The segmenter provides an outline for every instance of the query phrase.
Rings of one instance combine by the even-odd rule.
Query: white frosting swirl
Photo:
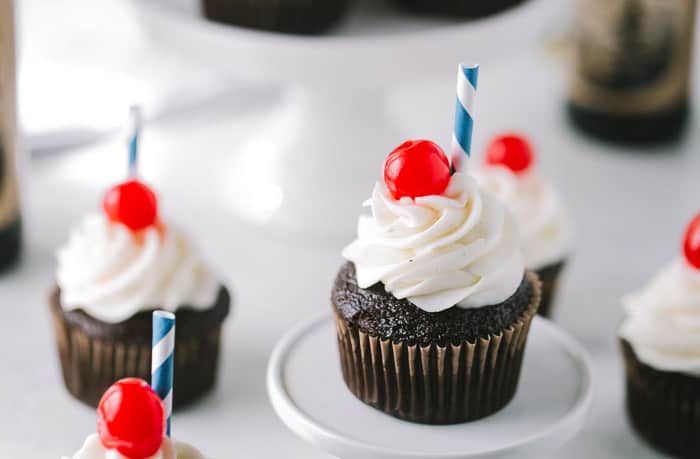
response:
[[[520,251],[517,227],[510,212],[490,193],[481,191],[473,178],[461,173],[455,173],[444,194],[394,200],[383,182],[376,183],[371,199],[364,204],[372,208],[372,216],[363,216],[359,218],[357,239],[343,250],[343,257],[355,263],[358,285],[367,288],[381,281],[387,290],[400,299],[406,298],[421,309],[430,312],[438,312],[456,305],[465,308],[474,308],[503,302],[516,291],[524,276],[524,262]]]
[[[91,434],[85,441],[81,449],[71,457],[64,457],[61,459],[129,459],[113,449],[106,449],[102,444],[97,434]],[[165,438],[161,449],[154,455],[147,459],[205,459],[203,455],[194,448],[186,444],[177,442],[173,444],[169,439]]]
[[[680,259],[675,261],[661,271],[646,288],[637,293],[625,296],[623,302],[627,316],[620,329],[620,336],[631,344],[639,360],[659,370],[685,373],[695,376],[700,376],[700,271],[687,264],[684,260]]]
[[[483,166],[474,169],[473,174],[481,186],[497,195],[513,212],[520,228],[522,249],[526,266],[531,269],[535,270],[560,261],[570,251],[572,240],[571,226],[558,197],[551,185],[533,173],[516,174],[506,167],[496,166]]]
[[[219,283],[203,264],[197,252],[186,236],[171,225],[161,229],[151,227],[135,235],[126,226],[109,222],[101,213],[86,217],[71,233],[68,244],[58,252],[57,282],[61,290],[61,305],[68,310],[81,308],[91,316],[103,321],[113,323],[124,321],[140,311],[158,307],[174,312],[179,306],[188,305],[197,308],[212,307],[219,289]]]

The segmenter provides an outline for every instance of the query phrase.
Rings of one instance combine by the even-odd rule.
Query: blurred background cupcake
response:
[[[151,359],[151,314],[156,308],[176,313],[178,323],[176,342],[178,350],[174,363],[174,377],[178,392],[174,402],[176,407],[185,405],[199,398],[213,387],[217,371],[222,324],[229,312],[230,298],[228,291],[207,268],[192,242],[177,226],[160,219],[156,194],[136,177],[136,150],[138,139],[137,133],[131,143],[131,178],[107,191],[104,197],[102,211],[84,217],[72,230],[67,244],[59,250],[56,283],[49,302],[65,385],[72,395],[89,405],[96,406],[105,390],[117,379],[134,376],[149,380]]]
[[[559,278],[572,250],[572,230],[570,221],[557,193],[550,183],[536,173],[536,157],[531,144],[525,137],[517,134],[506,134],[494,138],[488,146],[483,164],[473,168],[473,173],[480,185],[497,196],[514,214],[519,226],[522,240],[522,250],[527,268],[537,272],[542,283],[542,303],[538,312],[545,317],[551,317]]]
[[[622,325],[619,332],[625,366],[627,396],[626,401],[627,411],[631,424],[640,435],[653,446],[677,457],[688,458],[700,457],[700,363],[700,213],[691,222],[686,230],[683,248],[684,255],[676,259],[657,274],[650,284],[637,293],[626,296],[623,301],[627,316]]]

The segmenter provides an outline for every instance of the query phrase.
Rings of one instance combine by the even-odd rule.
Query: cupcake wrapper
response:
[[[525,0],[491,0],[485,1],[463,0],[395,0],[399,5],[419,11],[430,13],[464,17],[481,17],[497,13],[521,3]]]
[[[348,4],[348,0],[202,0],[203,13],[207,18],[218,22],[280,32],[304,34],[313,34],[322,32],[337,22],[345,12]]]
[[[105,391],[117,380],[128,377],[137,377],[151,381],[151,352],[150,331],[144,336],[137,337],[129,334],[117,333],[109,334],[66,319],[66,314],[58,304],[52,301],[51,312],[65,386],[72,395],[86,404],[96,407]],[[221,320],[218,324],[201,333],[192,333],[185,320],[179,321],[176,334],[173,395],[173,408],[178,409],[196,400],[213,388],[216,379],[221,335]],[[130,332],[143,328],[148,329],[148,324],[142,324],[144,320],[150,322],[150,314],[133,318],[126,322],[137,320],[141,322],[129,328]],[[228,311],[228,297],[226,297],[226,311]]]
[[[560,275],[565,266],[566,261],[562,261],[557,263],[546,266],[536,271],[542,284],[542,299],[538,314],[547,318],[551,318],[554,310],[554,301],[556,297],[557,289]]]
[[[632,426],[650,445],[673,456],[687,459],[700,457],[700,378],[678,373],[657,370],[639,361],[631,345],[626,340],[620,340],[625,363],[626,383],[626,409]]]
[[[466,342],[444,346],[433,344],[425,346],[379,339],[360,330],[336,314],[337,333],[342,371],[346,385],[355,396],[363,402],[397,418],[425,424],[452,424],[483,418],[503,408],[513,397],[517,388],[528,332],[540,300],[539,282],[534,274],[529,274],[536,291],[530,306],[516,323],[499,334],[480,339],[474,343]]]

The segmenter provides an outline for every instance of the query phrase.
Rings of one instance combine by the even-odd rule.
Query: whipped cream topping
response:
[[[690,266],[681,258],[660,271],[648,286],[637,293],[631,294],[622,299],[627,316],[620,329],[620,336],[631,344],[639,360],[659,370],[684,373],[694,376],[700,376],[700,271]]]
[[[71,457],[64,457],[61,459],[131,459],[121,455],[118,451],[111,449],[106,449],[102,444],[97,434],[91,434],[85,441],[81,449]],[[194,448],[186,444],[177,442],[175,444],[165,437],[161,449],[153,456],[147,459],[205,459],[203,455]]]
[[[174,312],[180,306],[186,305],[196,308],[208,308],[213,304],[220,288],[217,280],[203,264],[196,250],[184,234],[171,225],[159,228],[151,227],[135,234],[123,225],[111,222],[100,213],[85,217],[71,232],[67,245],[58,251],[57,283],[61,291],[61,304],[66,310],[81,309],[93,317],[106,322],[114,323],[124,321],[139,312],[157,307]]]
[[[359,218],[357,239],[343,250],[343,257],[355,263],[358,285],[365,289],[381,281],[388,292],[400,299],[405,298],[426,312],[438,312],[457,305],[464,308],[475,308],[504,302],[516,291],[524,276],[524,262],[520,251],[518,231],[513,216],[492,194],[480,190],[476,181],[465,173],[454,173],[444,194],[394,200],[383,182],[378,182],[365,206],[371,207],[372,216],[364,215]]]
[[[481,166],[473,169],[473,174],[481,186],[498,196],[501,201],[507,205],[514,214],[520,229],[522,250],[527,268],[535,270],[560,261],[570,251],[572,240],[572,232],[569,220],[553,187],[540,177],[531,172],[516,174],[505,166]]]

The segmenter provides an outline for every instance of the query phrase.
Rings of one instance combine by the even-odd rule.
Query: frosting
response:
[[[689,265],[682,259],[678,259],[662,270],[647,287],[636,293],[622,298],[627,316],[620,329],[620,336],[630,343],[640,361],[660,370],[684,373],[700,377],[700,272]]]
[[[472,177],[462,173],[454,173],[444,194],[394,200],[383,182],[378,182],[365,206],[371,207],[372,216],[364,215],[359,218],[357,239],[343,250],[343,257],[355,263],[358,285],[364,289],[380,282],[398,299],[406,298],[424,311],[438,312],[456,305],[465,308],[474,308],[503,302],[513,294],[522,281],[524,273],[524,264],[519,245],[518,231],[512,215],[491,193],[481,191]]]
[[[513,212],[520,229],[522,250],[526,266],[535,270],[560,261],[570,249],[572,237],[571,227],[553,187],[532,172],[516,174],[506,167],[495,165],[475,168],[473,174],[481,186],[497,195]]]
[[[61,459],[128,459],[115,450],[107,450],[102,444],[97,434],[91,434],[85,441],[81,449],[71,457],[64,457]],[[169,439],[165,438],[160,451],[148,459],[204,459],[204,456],[194,448],[186,444],[177,442],[173,444]]]
[[[185,235],[176,228],[170,225],[163,227],[152,226],[135,234],[122,224],[110,222],[102,213],[85,217],[72,231],[67,245],[58,252],[57,281],[61,291],[61,304],[66,310],[80,309],[100,320],[112,323],[124,321],[140,311],[156,307],[172,311],[183,305],[199,308],[211,307],[219,290],[219,283],[203,264],[196,250]]]

